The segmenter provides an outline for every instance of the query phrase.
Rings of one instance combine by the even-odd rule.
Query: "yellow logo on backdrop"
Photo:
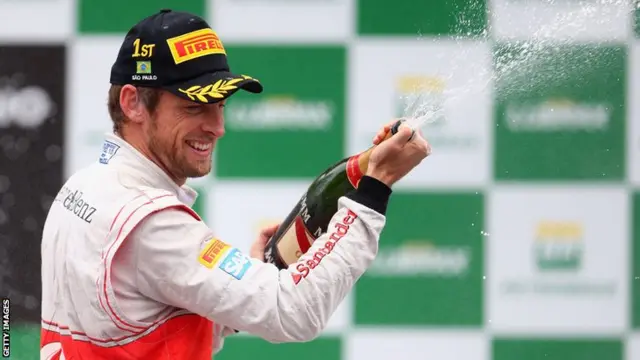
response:
[[[583,225],[577,222],[557,221],[542,221],[538,223],[536,230],[536,236],[539,241],[558,241],[562,240],[567,241],[575,241],[581,239],[583,235]]]
[[[442,78],[434,76],[402,76],[396,80],[396,87],[397,91],[404,93],[427,92],[443,92],[446,86],[445,82]]]

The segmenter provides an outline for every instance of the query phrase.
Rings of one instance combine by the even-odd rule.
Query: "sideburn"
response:
[[[156,161],[157,165],[161,167],[174,181],[180,185],[185,178],[184,171],[180,166],[176,157],[176,149],[172,148],[174,144],[164,144],[158,135],[158,123],[155,115],[152,115],[150,125],[147,131],[147,135],[149,150]]]

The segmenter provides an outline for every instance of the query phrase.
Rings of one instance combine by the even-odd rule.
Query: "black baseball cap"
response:
[[[198,103],[211,104],[227,98],[240,89],[253,93],[262,93],[263,87],[259,81],[249,76],[232,73],[228,64],[226,51],[216,32],[201,18],[193,14],[163,9],[134,25],[126,35],[115,62],[111,68],[110,83],[116,85],[123,85],[127,84],[164,89],[180,97]]]

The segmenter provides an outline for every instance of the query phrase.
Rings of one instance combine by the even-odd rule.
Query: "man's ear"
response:
[[[119,99],[121,108],[125,116],[131,121],[135,123],[141,123],[144,121],[146,109],[140,98],[137,88],[128,84],[123,86],[121,90]]]

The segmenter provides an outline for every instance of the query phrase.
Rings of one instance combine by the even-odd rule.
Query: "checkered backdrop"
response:
[[[18,324],[39,319],[39,234],[44,214],[40,210],[13,217],[16,206],[30,201],[34,209],[45,208],[55,191],[38,186],[42,178],[57,186],[74,171],[98,159],[103,132],[111,131],[106,106],[109,72],[125,31],[138,20],[164,7],[205,15],[224,42],[233,70],[260,78],[266,89],[262,95],[236,94],[226,108],[227,134],[216,150],[212,176],[191,182],[202,192],[196,208],[220,237],[246,251],[260,226],[283,219],[315,176],[337,160],[368,147],[375,131],[389,119],[410,111],[413,97],[437,110],[434,120],[423,129],[433,145],[434,154],[395,188],[377,260],[332,319],[326,333],[311,343],[275,345],[242,334],[229,339],[219,359],[294,359],[386,360],[395,355],[403,359],[476,360],[640,360],[640,199],[640,102],[634,101],[640,88],[640,44],[636,30],[635,1],[459,0],[134,0],[0,0],[0,64],[12,62],[21,66],[0,68],[0,142],[7,156],[0,171],[0,225],[14,226],[0,256],[5,271],[0,278],[0,293],[12,295],[15,312],[12,359],[37,359],[38,331]],[[25,142],[32,145],[56,135],[42,127],[51,123],[64,130],[64,140],[54,139],[55,148],[25,150]],[[30,172],[15,171],[37,157],[48,160]],[[46,49],[42,52],[26,52],[14,46]],[[20,150],[31,157],[22,161],[14,152]],[[55,63],[59,54],[66,65]]]

